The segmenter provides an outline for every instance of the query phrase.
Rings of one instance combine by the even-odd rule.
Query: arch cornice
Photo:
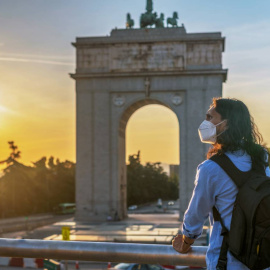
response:
[[[227,75],[228,69],[201,69],[199,70],[188,70],[160,72],[152,72],[147,71],[139,72],[135,72],[113,73],[88,73],[87,71],[83,72],[77,72],[73,74],[70,74],[71,78],[75,79],[76,80],[84,79],[99,78],[105,78],[126,77],[135,77],[156,76],[164,76],[162,77],[169,76],[205,76],[218,75],[222,76],[224,83],[227,79]]]

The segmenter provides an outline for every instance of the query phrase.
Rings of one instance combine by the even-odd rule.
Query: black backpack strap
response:
[[[238,169],[230,159],[227,155],[223,154],[219,155],[217,154],[213,156],[209,159],[217,163],[227,174],[234,182],[237,186],[237,187],[241,187],[246,180],[249,176],[251,174],[251,170],[246,172],[244,172]]]
[[[213,216],[215,221],[219,221],[222,227],[221,236],[223,236],[223,240],[222,243],[219,257],[218,262],[216,268],[218,270],[226,270],[227,268],[227,261],[228,243],[228,235],[229,231],[228,230],[225,226],[221,218],[220,214],[216,208],[217,207],[213,207]]]
[[[223,239],[222,243],[219,257],[218,262],[216,268],[218,270],[226,270],[227,268],[227,260],[228,244],[228,240],[227,242],[228,235],[224,235],[223,238]]]
[[[233,163],[225,154],[221,155],[215,155],[210,158],[210,159],[218,164],[227,174],[234,182],[239,188],[244,182],[249,174],[249,172],[247,173],[240,171]],[[229,231],[228,230],[225,226],[222,219],[221,218],[220,214],[216,208],[217,207],[213,207],[213,217],[215,221],[219,221],[222,227],[221,236],[223,236],[223,238],[218,261],[216,268],[218,270],[226,270],[227,268],[227,263],[228,241],[228,235]]]
[[[258,164],[257,162],[253,161],[252,164],[252,170],[257,173],[261,175],[266,176],[266,172],[265,169],[266,169],[264,165],[262,164]]]

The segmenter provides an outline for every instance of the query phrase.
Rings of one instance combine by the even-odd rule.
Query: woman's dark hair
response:
[[[209,158],[215,154],[222,154],[228,151],[233,152],[242,149],[246,151],[251,157],[253,166],[255,168],[261,167],[262,165],[267,166],[266,157],[267,151],[263,144],[263,140],[262,136],[259,132],[257,127],[254,122],[253,117],[251,116],[247,107],[242,101],[236,99],[226,98],[213,98],[210,108],[214,108],[216,112],[221,115],[222,120],[227,120],[227,130],[217,137],[217,141],[213,146],[207,153],[207,158]]]

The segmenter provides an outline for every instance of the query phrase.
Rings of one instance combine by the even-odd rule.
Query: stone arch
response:
[[[124,184],[125,166],[125,146],[124,148],[126,122],[132,113],[141,106],[155,102],[161,103],[174,111],[177,116],[179,125],[180,141],[180,208],[179,212],[180,220],[186,209],[194,187],[194,181],[197,165],[204,160],[207,147],[200,142],[197,130],[199,125],[204,119],[212,97],[222,96],[222,87],[227,77],[227,70],[222,68],[222,55],[225,39],[219,32],[209,33],[187,33],[185,26],[175,28],[153,29],[118,29],[112,30],[111,35],[106,37],[87,37],[77,38],[75,43],[77,59],[76,73],[71,75],[76,81],[76,220],[106,220],[107,216],[117,212],[121,219],[125,214],[119,187]]]
[[[142,98],[135,101],[132,101],[132,103],[127,105],[122,114],[120,118],[119,125],[119,134],[124,132],[126,128],[126,125],[129,119],[135,111],[146,105],[151,105],[155,104],[162,105],[173,111],[176,115],[177,117],[177,115],[173,109],[170,105],[166,104],[166,102],[158,100],[158,98],[152,99],[154,98]]]

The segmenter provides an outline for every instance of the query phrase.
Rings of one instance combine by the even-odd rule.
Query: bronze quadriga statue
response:
[[[155,25],[156,28],[164,28],[164,18],[165,18],[163,13],[161,13],[159,19],[156,12],[153,13],[153,1],[151,0],[147,0],[146,7],[146,12],[141,14],[140,19],[140,28],[145,28],[148,26],[152,27],[151,26]],[[177,22],[178,16],[177,12],[173,12],[173,17],[171,18],[167,18],[167,28],[170,24],[173,27],[178,27]],[[133,28],[134,24],[134,20],[131,19],[130,13],[128,13],[127,16],[126,24],[126,28]]]

